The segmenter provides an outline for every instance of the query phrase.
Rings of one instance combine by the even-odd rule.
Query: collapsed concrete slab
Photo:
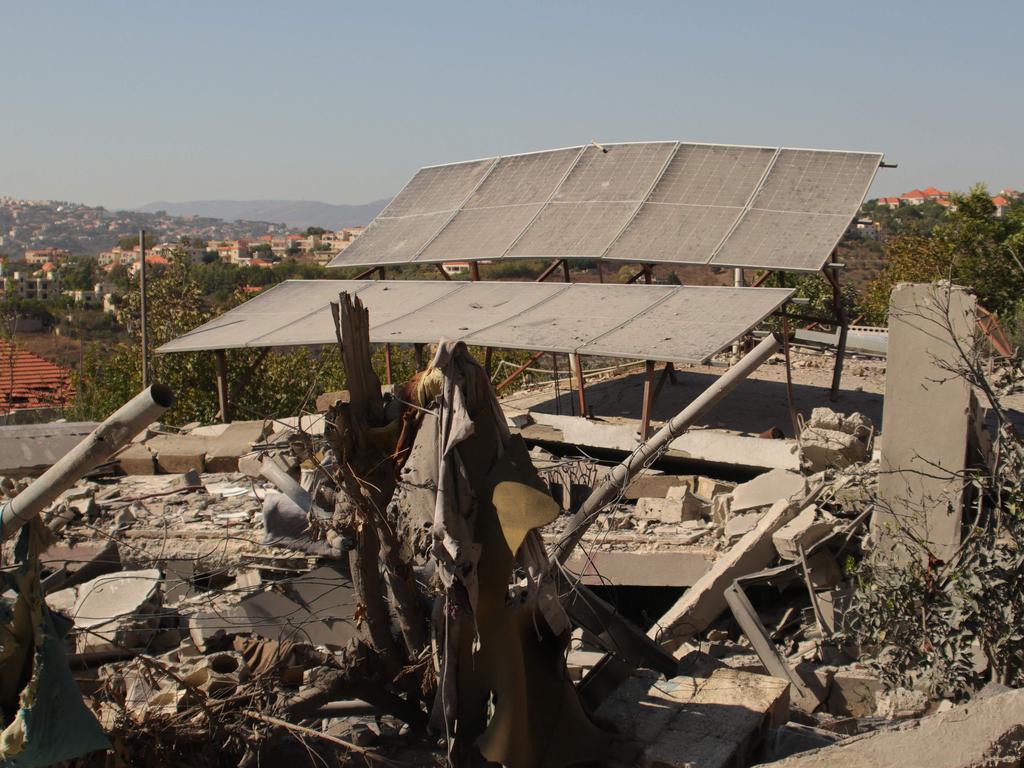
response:
[[[139,647],[146,644],[155,634],[159,619],[161,573],[159,569],[145,569],[134,571],[123,571],[98,577],[77,587],[77,599],[71,613],[76,629],[80,631],[77,637],[77,649],[79,653],[99,652]]]
[[[709,570],[664,614],[649,632],[649,636],[668,650],[678,649],[691,636],[706,629],[727,607],[724,591],[737,578],[767,567],[777,555],[771,538],[773,533],[792,519],[797,513],[797,506],[785,499],[778,501],[758,520],[757,524],[711,566]]]
[[[191,470],[201,473],[205,471],[205,457],[208,447],[209,439],[201,436],[183,435],[159,435],[146,442],[146,447],[155,454],[157,468],[163,473],[174,474],[182,474]]]
[[[805,551],[830,533],[836,525],[835,521],[824,519],[818,509],[816,505],[810,505],[789,522],[773,534],[773,543],[778,554],[784,559],[794,561],[800,559],[800,548]]]
[[[1015,690],[994,695],[979,697],[949,711],[907,723],[890,730],[883,730],[852,738],[830,747],[803,753],[781,761],[764,764],[778,768],[985,768],[1020,766],[1024,747],[1024,690]]]
[[[230,423],[218,435],[210,437],[206,449],[205,460],[206,472],[235,472],[239,470],[238,462],[240,457],[251,451],[253,445],[264,437],[266,430],[265,421],[243,421]]]
[[[704,670],[664,680],[655,672],[641,669],[628,678],[596,711],[596,718],[619,730],[622,735],[638,744],[640,754],[633,759],[633,765],[688,768],[728,768],[749,763],[758,745],[769,729],[779,727],[789,719],[789,684],[776,678],[742,671],[719,665],[707,659]]]
[[[731,490],[729,508],[732,513],[738,513],[753,509],[770,506],[781,499],[793,499],[803,496],[807,490],[807,480],[801,473],[785,470],[777,469],[765,473]]]
[[[14,425],[0,426],[0,474],[18,477],[40,474],[77,445],[99,425],[95,422],[60,422],[58,423]]]

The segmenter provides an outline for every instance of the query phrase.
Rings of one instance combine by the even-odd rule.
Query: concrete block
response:
[[[190,470],[201,473],[205,471],[205,456],[208,445],[208,438],[186,435],[158,435],[145,444],[156,456],[157,469],[161,472],[169,474],[182,474]]]
[[[155,633],[159,618],[161,573],[157,568],[133,571],[125,571],[101,576],[78,587],[78,598],[71,612],[76,628],[89,631],[78,634],[78,653],[87,653],[137,647],[149,641]]]
[[[884,691],[884,685],[873,671],[862,667],[845,667],[837,670],[833,675],[826,707],[827,711],[836,716],[865,717],[874,715],[878,705],[878,696]]]
[[[637,671],[618,688],[595,712],[596,719],[607,722],[639,745],[642,752],[633,763],[641,766],[709,768],[729,768],[750,763],[757,747],[769,729],[780,726],[789,719],[789,683],[778,679],[720,666],[703,676],[682,675],[663,681],[657,673],[646,670]]]
[[[724,534],[727,541],[731,544],[752,530],[757,524],[763,515],[763,513],[755,511],[737,515],[731,515],[727,520],[724,529]]]
[[[776,469],[760,475],[752,480],[737,486],[731,491],[730,509],[733,514],[752,509],[769,506],[780,500],[796,500],[807,493],[807,482],[803,475],[792,471]]]
[[[710,501],[719,495],[729,493],[736,487],[736,484],[718,480],[702,476],[696,478],[695,493],[699,496]]]
[[[624,498],[628,500],[633,500],[645,497],[652,498],[665,498],[671,489],[681,487],[693,489],[694,485],[694,477],[688,476],[642,473],[632,479],[625,489]]]
[[[206,451],[205,464],[207,472],[234,472],[239,471],[239,458],[251,451],[253,445],[261,440],[265,434],[265,422],[261,421],[232,422],[220,435],[209,439]]]
[[[798,560],[800,546],[806,551],[815,543],[830,534],[836,522],[823,519],[816,505],[810,505],[792,520],[773,534],[773,542],[777,552],[782,558],[793,561]]]
[[[710,515],[710,503],[705,499],[693,493],[689,485],[679,485],[668,489],[665,496],[666,506],[672,505],[672,513],[674,517],[677,510],[679,515],[673,522],[682,522],[694,520],[702,520]]]
[[[848,739],[830,747],[802,753],[785,760],[762,765],[778,768],[987,768],[1020,766],[1024,743],[1024,690],[1012,690],[1002,693],[976,698],[945,712],[905,723],[893,729],[881,730]]]
[[[843,468],[865,460],[867,451],[865,443],[854,435],[838,430],[832,430],[809,426],[802,431],[800,437],[801,449],[805,464],[812,471],[819,471],[829,468]]]
[[[567,563],[568,571],[579,575],[585,585],[657,586],[686,587],[694,585],[705,575],[715,560],[715,552],[709,547],[693,547],[680,551],[657,551],[653,552],[592,550],[586,555],[581,554],[571,557]]]
[[[152,475],[156,474],[155,454],[142,443],[131,443],[116,454],[116,460],[121,472],[127,475]]]
[[[714,564],[655,624],[648,634],[668,649],[676,649],[690,637],[706,629],[727,607],[724,590],[737,578],[767,567],[776,555],[771,535],[796,516],[796,507],[786,500],[779,500],[760,519],[755,527],[745,535],[723,555]]]

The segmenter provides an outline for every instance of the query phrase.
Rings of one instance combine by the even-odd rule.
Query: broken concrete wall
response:
[[[975,299],[960,287],[902,284],[893,290],[890,306],[888,365],[886,379],[879,484],[880,503],[872,519],[872,533],[881,552],[892,552],[898,559],[907,555],[899,544],[908,534],[927,542],[934,556],[946,561],[956,551],[961,539],[963,480],[970,422],[970,385],[954,371],[963,364],[960,349],[970,351],[975,325]]]
[[[777,762],[765,764],[779,768],[883,768],[894,766],[901,768],[979,768],[1020,766],[1024,747],[1024,690],[1015,690],[995,695],[980,697],[946,712],[910,722],[893,730],[884,730],[853,738],[827,748],[811,751]]]

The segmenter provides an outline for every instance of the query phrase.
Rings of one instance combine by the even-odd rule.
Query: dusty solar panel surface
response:
[[[162,353],[253,347],[277,347],[334,344],[336,340],[329,304],[344,290],[359,296],[369,311],[371,341],[378,343],[434,343],[444,338],[484,346],[654,360],[699,362],[713,356],[766,317],[792,295],[791,289],[696,286],[663,286],[495,282],[296,280],[282,283],[158,349]]]
[[[330,267],[371,266],[405,263],[528,258],[555,258],[767,268],[794,271],[817,271],[823,267],[865,198],[883,156],[879,153],[830,151],[668,142],[649,142],[577,147],[422,168],[358,239],[332,260]]]

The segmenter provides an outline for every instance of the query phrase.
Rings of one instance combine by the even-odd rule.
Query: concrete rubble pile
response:
[[[798,430],[794,462],[761,469],[661,455],[618,485],[562,559],[558,547],[579,530],[579,511],[629,460],[595,459],[573,441],[529,438],[530,414],[504,413],[480,367],[461,344],[440,344],[432,365],[402,386],[382,388],[360,363],[359,304],[342,304],[337,323],[351,389],[319,398],[316,414],[291,419],[173,428],[156,423],[47,506],[29,532],[40,542],[38,587],[53,615],[68,626],[59,640],[81,694],[119,760],[256,766],[332,753],[339,760],[425,764],[533,766],[587,765],[716,768],[756,765],[1020,765],[1024,746],[1024,697],[996,686],[965,702],[940,701],[915,688],[886,688],[869,653],[851,642],[846,619],[855,585],[851,566],[885,540],[872,526],[886,446],[876,447],[875,427],[865,415],[816,408]],[[0,478],[3,500],[18,499],[31,477]],[[8,541],[6,563],[22,557]],[[955,751],[936,746],[955,737]]]

